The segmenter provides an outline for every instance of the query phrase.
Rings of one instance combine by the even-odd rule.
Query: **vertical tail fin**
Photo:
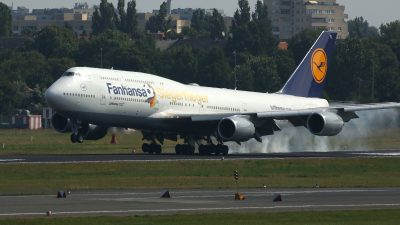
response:
[[[326,81],[326,77],[327,73],[330,63],[332,52],[335,46],[335,41],[338,33],[325,31],[321,33],[321,34],[290,78],[279,93],[288,95],[292,95],[302,97],[313,97],[318,98],[322,97]]]

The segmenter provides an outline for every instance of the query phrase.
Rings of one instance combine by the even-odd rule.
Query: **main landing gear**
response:
[[[199,148],[199,155],[219,155],[221,154],[225,156],[228,155],[229,149],[229,147],[225,145],[221,144],[216,145],[212,144],[208,144],[210,145],[200,145]]]
[[[181,145],[179,144],[175,146],[175,151],[177,155],[194,155],[195,149],[196,148],[192,145],[187,144]]]
[[[209,144],[211,145],[199,145],[198,149],[199,151],[199,155],[224,155],[224,156],[228,155],[229,150],[228,146],[220,144],[218,145]],[[194,155],[195,151],[195,147],[192,145],[187,144],[181,145],[179,144],[175,146],[175,151],[177,155]]]
[[[157,154],[157,155],[161,154],[162,150],[162,146],[154,143],[151,144],[145,143],[142,146],[142,150],[144,153],[153,154]]]

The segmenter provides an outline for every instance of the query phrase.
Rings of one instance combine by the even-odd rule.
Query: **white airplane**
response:
[[[71,141],[81,143],[85,140],[98,140],[106,135],[109,127],[131,128],[142,131],[144,140],[149,141],[142,146],[143,152],[160,154],[165,139],[174,140],[184,138],[185,145],[175,145],[176,154],[194,154],[196,144],[200,154],[228,154],[229,148],[223,143],[231,141],[238,143],[245,142],[253,138],[261,142],[261,136],[272,135],[280,129],[276,122],[282,120],[288,121],[295,126],[305,126],[313,135],[324,136],[334,136],[341,132],[345,122],[358,118],[356,111],[392,108],[400,108],[400,103],[393,103],[338,105],[330,105],[327,100],[321,98],[323,93],[330,56],[335,45],[337,33],[324,31],[320,36],[282,89],[274,94],[250,92],[217,88],[203,87],[193,84],[186,85],[158,76],[136,72],[128,72],[109,69],[86,68],[78,67],[67,70],[46,92],[46,100],[57,112],[52,119],[53,127],[60,132],[72,132]]]

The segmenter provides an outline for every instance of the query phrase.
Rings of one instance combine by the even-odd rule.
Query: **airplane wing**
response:
[[[328,112],[334,112],[343,117],[346,123],[351,119],[358,118],[355,112],[359,111],[363,111],[385,109],[400,108],[400,103],[392,102],[388,102],[386,103],[356,104],[346,103],[333,104],[329,107],[315,108],[296,110],[274,111],[256,112],[239,113],[229,113],[207,114],[195,114],[178,111],[171,111],[158,113],[152,116],[153,117],[175,119],[190,119],[194,122],[218,121],[224,118],[232,116],[249,116],[254,117],[260,119],[276,119],[280,120],[296,118],[307,116],[311,115],[315,113]],[[345,119],[349,117],[349,119]]]
[[[344,112],[354,112],[359,111],[376,110],[383,109],[400,108],[400,103],[394,102],[388,102],[386,103],[380,103],[360,104],[351,104],[347,103],[343,104],[332,104],[330,108],[343,111]]]

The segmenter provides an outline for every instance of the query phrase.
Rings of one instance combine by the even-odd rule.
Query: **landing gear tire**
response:
[[[150,151],[150,145],[146,143],[145,142],[142,146],[142,151],[145,153],[149,153]]]
[[[228,155],[229,149],[229,147],[225,145],[200,145],[199,148],[199,155],[203,155],[201,156],[208,155],[216,155],[216,156],[221,154],[225,156]]]
[[[155,152],[154,150],[155,154],[160,155],[162,151],[162,149],[161,145],[156,145],[154,146]]]
[[[77,139],[75,134],[71,134],[70,139],[72,143],[77,143]]]
[[[191,145],[182,145],[178,144],[177,146],[176,144],[175,151],[177,155],[194,155],[195,149],[195,147]]]
[[[178,144],[178,145],[175,146],[175,151],[177,155],[183,155],[183,145]]]
[[[161,154],[162,150],[162,149],[161,145],[153,144],[144,143],[142,146],[142,150],[144,153],[153,154],[157,154],[157,155]]]
[[[207,146],[203,145],[200,145],[199,148],[199,155],[204,156],[204,155],[208,155],[208,153]]]
[[[229,151],[229,147],[225,145],[222,145],[221,150],[222,154],[225,156],[227,156]]]

